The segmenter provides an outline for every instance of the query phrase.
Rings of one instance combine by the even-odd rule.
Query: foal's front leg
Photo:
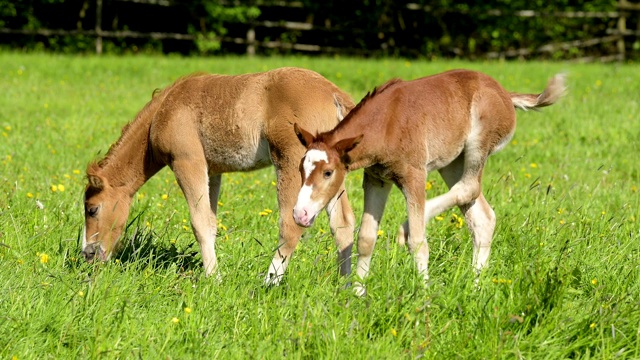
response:
[[[404,178],[400,184],[401,188],[406,200],[408,219],[408,246],[410,251],[414,256],[418,271],[424,277],[425,285],[429,278],[428,273],[429,250],[425,235],[425,201],[424,182],[427,174],[423,171],[415,170]]]
[[[297,194],[297,190],[294,184],[299,184],[298,173],[294,167],[279,168],[276,163],[277,187],[277,195],[280,215],[279,222],[279,240],[277,248],[264,280],[266,285],[278,285],[281,281],[288,266],[291,257],[298,243],[303,230],[295,222],[292,216]]]
[[[202,153],[202,157],[183,159],[176,159],[172,162],[171,167],[182,190],[188,203],[192,227],[201,250],[202,257],[206,275],[210,277],[217,269],[217,260],[215,248],[216,231],[217,225],[214,210],[210,202],[209,179],[207,172],[207,165]],[[220,184],[219,174],[218,177],[211,180],[215,193],[216,199]]]
[[[365,171],[363,182],[364,194],[364,209],[357,243],[358,255],[356,275],[363,281],[368,274],[373,250],[376,242],[378,229],[390,191],[392,187],[391,183],[381,181],[371,176]],[[359,281],[354,283],[354,291],[358,296],[363,296],[366,291],[364,285]]]
[[[339,271],[341,276],[348,276],[351,272],[351,258],[355,223],[355,219],[353,211],[349,203],[346,190],[343,184],[334,198],[329,203],[326,209],[329,219],[329,224],[332,234],[335,238],[338,254],[338,261]]]

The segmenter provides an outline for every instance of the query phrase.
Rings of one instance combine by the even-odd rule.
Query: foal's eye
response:
[[[329,170],[328,170],[324,172],[323,175],[325,179],[329,179],[332,175],[333,172]]]
[[[87,214],[91,217],[95,217],[97,215],[99,208],[98,206],[94,206],[96,207],[92,207],[87,210]]]

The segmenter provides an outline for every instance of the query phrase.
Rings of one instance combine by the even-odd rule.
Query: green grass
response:
[[[51,358],[416,358],[640,358],[640,269],[639,212],[640,66],[555,63],[483,63],[288,57],[260,58],[91,57],[0,53],[0,334],[0,358],[34,359]],[[519,112],[517,132],[512,144],[489,159],[483,188],[499,219],[489,266],[480,278],[480,290],[474,290],[469,231],[456,225],[457,209],[428,224],[431,285],[424,289],[410,254],[394,242],[396,228],[405,218],[404,201],[397,189],[392,192],[367,283],[369,295],[360,299],[342,288],[347,280],[338,277],[335,250],[325,216],[304,234],[281,287],[267,289],[261,283],[277,242],[277,216],[273,169],[223,176],[217,247],[223,283],[204,277],[195,240],[188,225],[188,209],[170,171],[164,170],[143,187],[134,202],[124,253],[106,264],[88,265],[79,258],[83,211],[84,168],[89,161],[104,154],[122,128],[150,98],[152,91],[191,71],[238,73],[261,71],[281,66],[303,66],[321,73],[357,98],[393,76],[410,79],[458,67],[478,69],[495,77],[510,91],[539,92],[553,73],[568,71],[570,93],[556,105],[541,112]],[[348,191],[358,219],[362,212],[361,170],[349,175]],[[444,185],[434,173],[427,196],[444,192]],[[260,215],[265,208],[274,213]]]

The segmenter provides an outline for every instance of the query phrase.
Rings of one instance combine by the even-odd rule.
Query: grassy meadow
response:
[[[640,64],[599,64],[380,60],[294,57],[247,58],[109,57],[0,53],[0,359],[95,358],[193,359],[206,358],[367,358],[490,359],[640,358],[640,164]],[[223,283],[204,277],[184,198],[169,169],[163,170],[141,189],[134,201],[123,252],[107,263],[89,265],[80,256],[85,168],[88,162],[102,156],[155,90],[194,70],[230,74],[261,71],[282,66],[299,66],[316,70],[359,100],[367,91],[393,77],[411,79],[453,68],[471,68],[491,74],[510,91],[540,92],[553,73],[568,72],[569,94],[557,104],[540,112],[519,112],[517,133],[509,146],[489,159],[484,178],[484,191],[498,218],[490,261],[475,290],[470,236],[457,208],[443,214],[427,225],[430,250],[430,285],[424,288],[409,252],[395,243],[396,228],[406,217],[403,197],[394,188],[380,229],[365,298],[356,297],[337,274],[336,251],[325,215],[304,234],[281,286],[264,288],[262,280],[277,244],[278,216],[273,169],[224,175],[220,201],[217,249]],[[362,170],[348,176],[348,192],[358,220],[362,213]],[[428,198],[446,190],[437,174],[431,174],[425,188]]]

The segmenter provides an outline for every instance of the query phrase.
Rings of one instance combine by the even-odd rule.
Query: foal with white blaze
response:
[[[357,246],[358,251],[357,274],[363,280],[368,272],[379,225],[391,187],[395,183],[405,196],[409,221],[400,227],[398,239],[401,244],[407,241],[409,249],[414,255],[418,270],[427,282],[429,250],[425,237],[425,225],[428,220],[454,206],[458,206],[464,215],[473,239],[473,265],[478,272],[486,265],[495,226],[495,213],[482,194],[481,185],[482,172],[488,156],[504,147],[514,134],[516,122],[515,108],[534,109],[554,104],[565,93],[564,76],[554,76],[541,94],[523,94],[506,92],[493,78],[481,73],[464,70],[455,70],[411,81],[392,80],[370,93],[332,130],[314,136],[297,123],[294,128],[301,143],[308,148],[301,162],[302,185],[293,213],[296,224],[310,226],[319,212],[336,196],[348,171],[364,168],[364,208]],[[425,183],[428,172],[438,170],[450,189],[444,194],[425,201]],[[355,291],[360,294],[365,293],[362,284],[356,284]]]
[[[277,197],[281,216],[279,246],[267,272],[266,283],[278,283],[283,275],[302,232],[290,215],[296,200],[299,160],[305,152],[292,130],[294,121],[317,131],[327,131],[334,127],[354,105],[349,96],[329,81],[313,71],[295,68],[282,68],[266,72],[233,76],[198,74],[183,78],[156,94],[131,123],[123,128],[121,137],[109,150],[104,159],[90,164],[87,169],[88,184],[85,193],[85,226],[82,253],[87,260],[107,260],[116,246],[127,220],[133,196],[146,181],[167,165],[172,169],[188,203],[192,226],[201,250],[206,275],[212,274],[217,266],[215,247],[218,197],[223,173],[259,169],[274,164],[277,178]],[[354,227],[354,215],[345,194],[333,200],[336,206],[329,212],[330,228],[336,239],[342,275],[349,274]]]

